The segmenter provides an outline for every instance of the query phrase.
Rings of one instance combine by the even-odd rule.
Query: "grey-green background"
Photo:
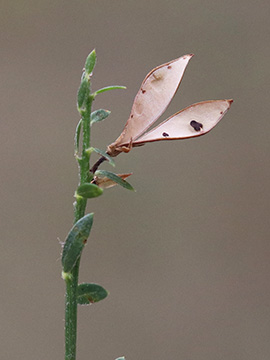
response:
[[[1,316],[0,350],[2,359],[63,359],[64,283],[61,279],[60,246],[72,224],[73,216],[72,203],[77,181],[77,167],[73,157],[73,135],[79,116],[76,109],[76,94],[85,57],[95,47],[98,61],[93,82],[94,88],[115,84],[126,85],[128,89],[104,94],[96,98],[95,109],[102,107],[112,110],[110,118],[93,129],[93,145],[103,149],[119,135],[127,119],[135,95],[146,73],[156,66],[187,53],[194,53],[179,90],[162,119],[195,102],[210,99],[234,98],[234,103],[230,111],[216,128],[206,136],[193,140],[149,144],[117,157],[117,172],[134,172],[131,181],[138,192],[133,193],[117,187],[90,202],[87,210],[96,212],[91,237],[83,254],[80,280],[97,282],[110,290],[110,296],[100,304],[79,308],[78,359],[110,360],[125,354],[127,360],[173,359],[186,360],[266,360],[270,359],[269,218],[269,60],[270,56],[269,1],[220,0],[114,1],[2,1],[0,16],[1,60],[1,142],[1,250],[0,254],[1,300],[0,312]]]

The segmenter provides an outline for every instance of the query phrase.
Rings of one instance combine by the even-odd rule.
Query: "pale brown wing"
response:
[[[212,100],[197,103],[190,106],[173,115],[157,126],[150,131],[140,137],[132,143],[132,146],[138,146],[148,142],[151,142],[165,140],[172,140],[189,138],[203,135],[210,131],[223,117],[229,109],[233,100]]]
[[[132,141],[136,140],[141,135],[161,116],[168,106],[178,88],[184,73],[186,67],[193,54],[189,54],[162,65],[154,69],[147,75],[142,84],[139,91],[135,97],[130,116],[123,131],[116,141],[108,147],[108,154],[115,156],[114,153],[115,149],[120,148],[122,144],[128,144]]]
[[[110,179],[106,177],[102,177],[95,176],[94,179],[94,183],[98,186],[103,189],[106,189],[114,186],[118,184],[117,183]],[[127,173],[129,174],[117,174],[120,178],[124,180],[131,175],[133,174],[131,173]]]

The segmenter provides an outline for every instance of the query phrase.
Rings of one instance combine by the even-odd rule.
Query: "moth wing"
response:
[[[127,144],[137,139],[141,135],[161,116],[168,106],[177,90],[179,86],[187,65],[193,54],[189,54],[154,68],[146,77],[141,85],[140,89],[135,97],[129,118],[122,133],[114,143],[109,146],[112,147],[117,147],[122,144]]]
[[[138,146],[148,142],[151,142],[165,140],[172,140],[189,138],[203,135],[210,131],[219,122],[229,109],[233,100],[210,100],[212,101],[207,101],[196,103],[178,112],[142,136],[132,143],[133,146]]]
[[[94,181],[94,183],[98,186],[103,189],[107,189],[113,187],[113,186],[117,185],[117,183],[107,177],[102,177],[95,176]],[[129,174],[116,174],[123,180],[124,180],[131,175],[133,174],[131,173],[127,173]]]

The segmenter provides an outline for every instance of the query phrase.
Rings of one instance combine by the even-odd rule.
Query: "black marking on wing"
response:
[[[200,123],[194,120],[193,119],[190,123],[190,124],[194,130],[198,132],[199,131],[203,128],[203,124]]]

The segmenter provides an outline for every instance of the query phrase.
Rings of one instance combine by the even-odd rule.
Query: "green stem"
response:
[[[79,266],[80,262],[78,259],[77,263],[72,271],[72,277],[66,280],[66,296],[65,319],[65,345],[66,351],[65,360],[76,360],[76,349],[77,327],[77,292],[78,280]]]
[[[76,360],[76,350],[77,328],[77,293],[79,273],[80,257],[72,270],[69,277],[66,279],[65,324],[65,360]],[[90,153],[86,150],[90,148],[90,128],[91,110],[93,98],[90,94],[90,83],[86,96],[86,100],[84,105],[84,109],[80,111],[82,116],[82,133],[83,137],[82,142],[82,154],[81,158],[78,158],[79,170],[79,186],[90,181]],[[74,223],[84,216],[87,203],[87,199],[81,198],[77,198],[74,207]]]

